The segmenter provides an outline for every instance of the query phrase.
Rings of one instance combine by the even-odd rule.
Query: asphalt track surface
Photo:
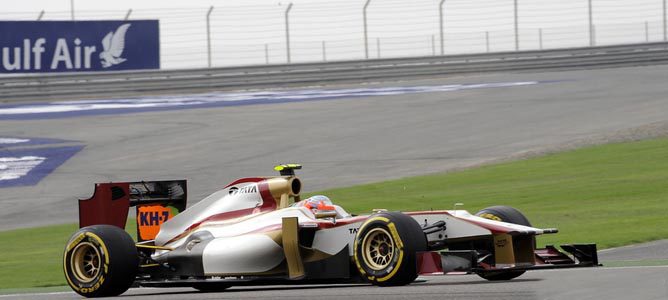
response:
[[[501,300],[554,300],[593,299],[619,300],[626,299],[663,300],[668,299],[668,266],[646,267],[595,268],[564,270],[550,270],[529,272],[516,279],[505,282],[490,282],[473,275],[458,275],[419,277],[417,282],[404,287],[378,287],[360,284],[351,284],[284,286],[233,287],[223,292],[213,293],[202,293],[190,288],[139,288],[130,290],[118,298],[123,299],[161,300],[178,299],[354,299],[478,299]],[[43,294],[0,295],[0,299],[81,299],[73,291]]]
[[[277,163],[298,162],[305,166],[299,173],[307,191],[451,170],[558,146],[578,140],[589,139],[627,129],[668,120],[665,82],[668,66],[627,68],[540,73],[494,74],[413,81],[391,82],[365,85],[385,87],[525,81],[542,81],[546,83],[522,86],[364,97],[338,98],[333,100],[238,106],[52,119],[0,120],[0,136],[36,137],[68,140],[86,147],[35,186],[2,188],[0,200],[0,230],[40,225],[77,222],[77,199],[91,196],[95,182],[185,178],[189,180],[189,200],[191,204],[239,177],[274,174],[271,167]],[[443,208],[451,207],[452,203],[446,199]]]
[[[188,178],[191,202],[201,198],[237,177],[272,174],[271,166],[279,162],[301,162],[306,168],[300,172],[306,191],[450,170],[557,148],[580,141],[594,140],[622,131],[668,121],[665,81],[668,66],[647,67],[541,73],[496,74],[374,84],[368,86],[403,86],[522,81],[541,81],[546,83],[522,86],[372,97],[352,97],[320,101],[267,104],[54,119],[10,120],[0,121],[0,135],[64,139],[86,147],[35,186],[4,188],[0,190],[0,230],[38,225],[76,222],[76,199],[90,196],[94,182]],[[664,299],[668,299],[668,266],[560,270],[529,272],[517,280],[504,283],[487,282],[475,276],[431,277],[408,287],[380,288],[363,285],[312,287],[235,287],[224,293],[204,294],[188,289],[134,289],[125,294],[134,299],[222,299],[229,298],[314,299],[379,299]],[[651,246],[602,253],[616,260],[645,259],[650,252],[653,259],[667,259],[665,241]],[[75,294],[68,292],[51,294],[28,294],[0,297],[12,299],[77,299]],[[453,206],[446,198],[444,208]]]

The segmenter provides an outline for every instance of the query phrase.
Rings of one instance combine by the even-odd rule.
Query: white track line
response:
[[[0,298],[19,297],[35,296],[54,295],[59,295],[72,294],[76,294],[73,292],[51,292],[47,293],[22,293],[14,294],[0,295]]]
[[[0,295],[0,298],[19,297],[37,296],[52,295],[62,295],[71,294],[75,295],[77,294],[73,291],[66,291],[62,292],[58,292],[36,293],[18,293],[12,294]],[[144,287],[143,287],[139,287],[141,288],[132,288],[127,291],[127,292],[144,290],[166,290],[167,288]]]

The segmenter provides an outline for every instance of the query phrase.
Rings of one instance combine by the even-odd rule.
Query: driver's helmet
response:
[[[332,201],[327,197],[323,195],[317,195],[310,197],[294,204],[294,206],[302,206],[314,211],[319,210],[317,211],[335,210]]]

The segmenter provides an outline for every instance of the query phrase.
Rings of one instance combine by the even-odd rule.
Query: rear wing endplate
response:
[[[184,210],[187,203],[187,187],[186,180],[170,180],[164,181],[119,182],[105,183],[97,183],[92,198],[79,200],[79,228],[92,225],[103,224],[113,225],[124,229],[127,221],[129,208],[136,207],[137,217],[137,239],[141,241],[153,239],[158,232],[161,224]]]

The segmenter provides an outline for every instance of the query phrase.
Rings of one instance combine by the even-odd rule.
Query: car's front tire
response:
[[[509,206],[494,206],[483,209],[475,214],[475,215],[483,218],[515,224],[526,226],[532,226],[527,218],[518,210]],[[520,276],[526,272],[524,271],[499,271],[497,272],[478,273],[479,276],[490,281],[499,281],[510,280]]]
[[[117,296],[128,290],[134,281],[138,269],[139,259],[134,240],[123,229],[109,225],[95,225],[82,228],[71,236],[66,246],[63,257],[63,264],[65,276],[68,284],[76,293],[86,297],[102,297]]]
[[[416,257],[416,252],[426,250],[426,238],[419,224],[411,217],[398,212],[385,212],[370,216],[359,228],[354,245],[354,261],[361,275],[373,284],[381,286],[392,286],[405,285],[414,281],[417,276]]]

